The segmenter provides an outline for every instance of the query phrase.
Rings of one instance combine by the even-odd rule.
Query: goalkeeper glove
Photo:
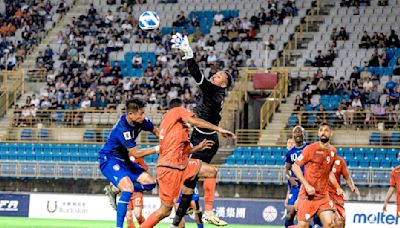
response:
[[[183,35],[179,33],[175,33],[177,34],[173,35],[171,40],[170,41],[172,44],[172,48],[177,49],[184,53],[184,55],[182,59],[185,60],[192,58],[193,58],[193,51],[190,46],[187,36],[181,36]]]

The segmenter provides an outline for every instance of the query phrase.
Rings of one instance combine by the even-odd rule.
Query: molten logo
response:
[[[385,212],[379,212],[375,214],[355,214],[353,218],[353,223],[368,224],[381,224],[394,225],[398,225],[400,219],[391,214],[385,214]]]

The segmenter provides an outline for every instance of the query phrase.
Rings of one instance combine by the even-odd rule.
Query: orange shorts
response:
[[[344,221],[345,221],[346,218],[345,213],[344,203],[336,203],[335,201],[334,206],[336,210],[336,211],[340,217],[341,220]]]
[[[131,198],[130,199],[128,206],[128,209],[131,210],[135,207],[143,207],[143,194],[140,192],[134,192]]]
[[[160,166],[156,170],[158,182],[159,197],[162,203],[166,206],[170,207],[174,206],[174,199],[178,198],[183,185],[184,181],[193,179],[197,176],[199,172],[201,167],[202,161],[198,159],[189,159],[188,166],[183,170]]]
[[[316,200],[311,200],[303,199],[299,198],[297,201],[297,211],[298,209],[297,215],[298,221],[311,221],[314,216],[324,211],[329,211],[327,210],[335,211],[333,203],[330,199],[329,197],[324,197],[324,198]]]

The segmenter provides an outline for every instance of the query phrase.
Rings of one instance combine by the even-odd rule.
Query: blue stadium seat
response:
[[[258,183],[258,179],[257,170],[255,169],[240,169],[241,179],[244,183],[245,184],[253,184]]]
[[[17,164],[15,163],[6,163],[8,164],[4,164],[0,166],[0,170],[2,175],[2,177],[16,177],[17,175]]]
[[[254,156],[249,156],[251,157],[247,157],[246,160],[246,164],[249,165],[255,165],[256,164],[256,160]]]
[[[236,163],[235,159],[235,155],[230,155],[227,157],[226,164],[230,164],[231,165]]]
[[[369,181],[369,176],[368,172],[355,172],[351,174],[352,179],[353,179],[356,184],[357,185],[361,185],[363,186],[368,185]]]
[[[34,164],[22,164],[24,165],[20,166],[20,172],[21,176],[26,177],[35,177],[36,173],[36,165]]]
[[[369,160],[365,159],[361,160],[359,162],[359,167],[366,168],[370,167],[369,166]]]
[[[267,159],[266,160],[266,165],[273,166],[271,165],[276,165],[276,163],[275,159],[269,159],[271,158]]]
[[[94,169],[96,168],[90,165],[80,165],[79,167],[78,165],[77,173],[77,177],[79,178],[83,178],[88,179],[93,178],[94,174]]]
[[[39,176],[44,177],[54,177],[55,173],[55,165],[51,164],[47,164],[44,166],[39,166],[38,173]]]
[[[246,157],[240,156],[238,157],[236,157],[235,160],[237,165],[244,165],[246,161],[245,158]]]
[[[380,167],[383,168],[391,168],[392,166],[392,165],[391,161],[387,160],[382,161],[380,163]]]
[[[379,160],[377,159],[373,159],[375,160],[370,161],[369,167],[374,168],[379,168],[380,167]]]
[[[390,171],[376,171],[378,172],[374,172],[374,174],[372,176],[372,183],[374,183],[376,185],[384,187],[385,186],[389,186],[390,175]]]
[[[251,156],[253,152],[254,148],[255,147],[243,147],[243,149],[241,155],[247,156]]]
[[[48,129],[42,128],[41,128],[38,133],[38,136],[39,140],[48,140],[49,138],[49,134]]]
[[[79,151],[73,151],[71,152],[70,153],[70,161],[73,162],[78,162],[80,161],[80,157],[81,155]]]
[[[71,165],[60,165],[59,168],[59,173],[60,177],[67,178],[72,178],[74,176],[73,173],[73,166]]]
[[[231,169],[226,168],[222,168],[218,173],[218,175],[217,177],[220,182],[227,183],[238,183],[237,173],[235,168]]]
[[[264,184],[276,184],[280,182],[280,171],[278,170],[261,170],[261,174],[260,175],[262,180]]]
[[[261,158],[260,156],[257,160],[256,158],[256,165],[265,165],[266,163],[266,161],[263,156]]]
[[[55,161],[62,161],[62,159],[63,153],[60,151],[56,151],[52,153],[52,160]]]
[[[392,160],[392,159],[395,160],[397,158],[398,154],[400,151],[400,149],[393,148],[391,149],[387,149],[386,153],[386,157]]]
[[[88,130],[85,130],[83,138],[84,141],[96,141],[96,138],[95,131],[90,129],[86,129]]]
[[[32,129],[28,129],[26,128],[22,130],[21,135],[21,140],[32,140]]]

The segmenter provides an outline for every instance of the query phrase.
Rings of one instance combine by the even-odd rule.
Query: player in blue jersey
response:
[[[287,203],[287,213],[285,223],[285,227],[290,227],[288,226],[294,225],[294,220],[296,213],[295,207],[294,206],[298,196],[300,190],[301,184],[292,171],[291,172],[292,165],[297,159],[297,157],[301,154],[302,150],[309,144],[304,142],[304,129],[300,126],[295,126],[292,131],[292,137],[295,143],[295,145],[289,149],[288,149],[285,160],[285,171],[288,182],[288,186]],[[304,167],[303,170],[304,173]]]
[[[144,168],[138,164],[130,160],[130,157],[139,158],[159,152],[159,146],[139,150],[135,140],[142,130],[152,132],[158,136],[158,130],[153,126],[152,122],[145,117],[144,109],[145,103],[139,99],[132,99],[126,103],[126,111],[114,126],[105,144],[99,152],[99,167],[103,175],[116,186],[117,186],[121,193],[117,206],[117,215],[116,228],[123,228],[124,219],[127,212],[127,207],[133,192],[151,191],[156,185],[156,179],[146,172]]]

